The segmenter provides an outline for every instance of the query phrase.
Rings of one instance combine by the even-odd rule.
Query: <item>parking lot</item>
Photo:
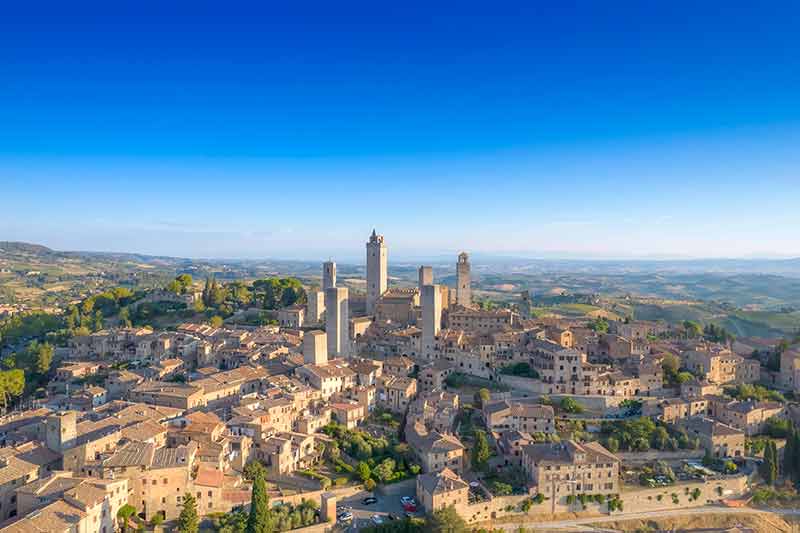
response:
[[[352,512],[353,516],[352,522],[347,529],[351,531],[356,531],[361,528],[373,525],[371,518],[374,515],[382,516],[384,520],[388,520],[388,515],[391,514],[399,518],[405,518],[405,512],[400,501],[401,496],[414,496],[413,491],[406,494],[385,496],[381,494],[362,491],[351,497],[340,500],[337,504],[338,507],[346,508]],[[363,499],[370,496],[376,497],[377,502],[372,504],[364,504]],[[417,514],[421,516],[422,513],[418,510]]]

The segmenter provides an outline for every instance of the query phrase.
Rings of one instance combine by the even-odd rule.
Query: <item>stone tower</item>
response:
[[[469,256],[466,252],[463,252],[458,255],[457,270],[456,304],[467,307],[471,306],[471,280]]]
[[[366,311],[368,315],[374,314],[376,303],[380,297],[387,289],[387,249],[382,235],[377,235],[374,229],[366,245],[367,288]]]
[[[325,295],[324,290],[311,290],[307,292],[307,303],[306,322],[310,324],[320,324],[324,315],[325,309]]]
[[[433,275],[431,266],[420,266],[418,272],[419,274],[418,287],[420,298],[422,294],[423,286],[433,284]]]
[[[435,345],[435,340],[440,331],[441,325],[442,306],[441,301],[441,291],[439,285],[424,285],[422,288],[422,321],[421,352],[424,358],[434,359],[436,354]]]
[[[77,419],[76,412],[72,411],[66,411],[66,412],[49,415],[46,420],[46,426],[45,430],[46,436],[46,446],[51,450],[58,453],[62,453],[66,450],[75,446],[77,436],[76,423]]]
[[[323,263],[323,269],[322,290],[324,291],[328,289],[336,286],[336,263],[332,261],[328,261]]]
[[[347,356],[349,353],[349,318],[348,299],[349,293],[347,288],[341,287],[332,287],[325,291],[326,322],[327,350],[329,356],[336,357]]]
[[[303,347],[304,363],[322,366],[327,365],[327,336],[325,332],[318,330],[313,330],[305,333],[303,337]]]

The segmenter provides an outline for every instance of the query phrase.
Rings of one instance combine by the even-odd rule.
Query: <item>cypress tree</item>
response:
[[[204,305],[208,306],[210,302],[210,282],[208,277],[206,277],[204,287],[202,293],[202,300]]]
[[[772,450],[772,455],[771,476],[773,480],[773,485],[777,481],[778,477],[780,460],[776,445],[773,441],[771,446]]]
[[[795,481],[795,483],[800,483],[800,430],[795,429],[791,437],[792,447],[792,454],[790,464],[790,471],[791,479]]]
[[[245,529],[245,533],[272,533],[273,529],[271,514],[268,505],[269,503],[263,473],[257,472],[253,483],[250,512]]]
[[[199,533],[199,521],[195,499],[191,494],[187,493],[184,497],[182,505],[183,507],[178,519],[178,531],[181,533]]]
[[[782,464],[782,469],[783,477],[786,479],[794,480],[795,476],[795,470],[794,466],[795,460],[795,448],[794,450],[796,432],[793,432],[787,437]]]
[[[767,442],[764,452],[764,456],[759,473],[766,484],[770,485],[774,484],[776,476],[776,470],[774,450],[774,444],[771,442]]]

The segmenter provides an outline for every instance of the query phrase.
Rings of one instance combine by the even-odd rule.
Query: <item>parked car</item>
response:
[[[409,504],[414,505],[416,505],[414,498],[413,498],[409,496],[404,496],[400,498],[401,504],[405,505]]]
[[[393,521],[398,519],[399,517],[396,515],[392,513],[389,513],[387,516],[388,520],[389,520]]]
[[[377,515],[372,515],[371,520],[375,525],[380,525],[384,523],[384,520],[382,516],[375,514]]]
[[[353,519],[353,515],[350,511],[345,511],[337,516],[338,521],[343,522],[347,522],[352,520]]]
[[[365,505],[369,505],[377,503],[377,498],[373,497],[369,496],[371,497],[365,497],[362,501],[363,504]]]

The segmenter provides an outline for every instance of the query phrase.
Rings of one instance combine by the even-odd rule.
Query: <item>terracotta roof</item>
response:
[[[223,484],[224,475],[222,471],[207,467],[201,466],[198,469],[194,483],[196,485],[221,488]]]

